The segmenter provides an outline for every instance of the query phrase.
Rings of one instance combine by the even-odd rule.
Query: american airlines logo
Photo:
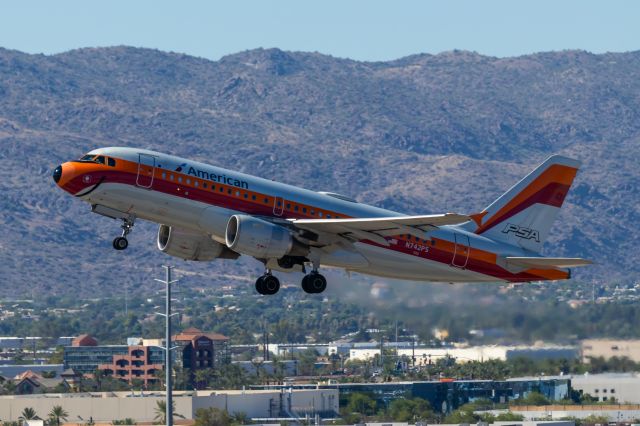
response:
[[[513,233],[516,237],[524,239],[533,239],[537,242],[540,242],[539,231],[530,228],[522,227],[514,224],[508,223],[502,232],[506,234]]]

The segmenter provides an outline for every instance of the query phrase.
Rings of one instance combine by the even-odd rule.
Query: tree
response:
[[[424,420],[433,417],[433,413],[429,404],[429,402],[421,398],[408,399],[397,399],[392,401],[389,406],[388,413],[393,421],[402,422],[414,422],[417,420]]]
[[[520,414],[514,413],[509,411],[507,412],[502,413],[498,414],[495,418],[495,421],[522,421],[524,420],[524,416]]]
[[[165,400],[156,400],[156,407],[154,410],[155,415],[154,419],[157,424],[166,424],[166,416],[167,406]],[[179,414],[176,414],[175,409],[175,401],[172,401],[172,408],[173,416],[183,418],[185,417]]]
[[[60,426],[60,420],[66,421],[69,415],[69,413],[61,406],[58,405],[54,406],[49,414],[50,423]]]
[[[227,411],[212,407],[207,408],[201,408],[196,411],[195,420],[195,426],[229,426],[231,423],[231,419]]]
[[[130,418],[126,418],[121,420],[116,420],[112,421],[112,424],[115,425],[136,425],[136,421],[134,419]]]
[[[22,412],[20,417],[18,418],[21,420],[34,420],[38,418],[36,412],[33,408],[29,407],[25,407]]]
[[[359,413],[363,415],[371,415],[375,414],[377,406],[376,401],[372,399],[369,395],[362,393],[355,392],[349,396],[349,400],[346,406],[347,412],[352,413]]]
[[[535,406],[550,405],[550,401],[542,394],[539,392],[534,391],[527,394],[525,398],[519,398],[513,402],[517,405],[530,405]]]

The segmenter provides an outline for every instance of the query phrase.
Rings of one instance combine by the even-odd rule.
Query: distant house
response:
[[[64,392],[68,391],[70,387],[68,382],[63,377],[45,378],[34,372],[29,370],[15,377],[13,380],[16,386],[15,394],[29,394],[51,392],[58,390],[64,391]]]

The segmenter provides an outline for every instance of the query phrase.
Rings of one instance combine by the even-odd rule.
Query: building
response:
[[[157,380],[157,371],[164,369],[164,351],[161,347],[151,346],[105,345],[98,345],[96,340],[88,335],[83,335],[73,340],[72,345],[64,348],[64,368],[69,369],[84,375],[93,375],[98,369],[106,374],[131,382],[135,380],[141,380],[147,385]]]
[[[176,351],[176,363],[180,365],[185,369],[190,369],[192,372],[199,369],[210,368],[216,368],[221,365],[230,363],[230,355],[228,342],[229,338],[220,334],[214,333],[205,333],[196,328],[188,328],[179,334],[172,336],[173,344],[179,348]]]
[[[106,375],[124,380],[130,383],[134,380],[138,380],[143,381],[145,386],[158,381],[159,379],[158,375],[164,371],[164,350],[156,346],[127,346],[123,348],[126,353],[113,355],[110,363],[100,364],[97,366],[97,370],[101,371]]]
[[[164,342],[160,339],[128,338],[128,345],[101,345],[90,335],[84,334],[74,339],[71,345],[64,347],[64,369],[70,369],[84,375],[92,375],[99,370],[106,374],[126,381],[130,383],[137,379],[143,382],[145,386],[159,380],[159,371],[164,370],[165,360],[165,353],[162,346]],[[231,361],[227,337],[216,333],[206,333],[194,328],[190,328],[174,336],[172,344],[178,348],[175,352],[175,364],[194,373],[197,369],[216,368]]]
[[[397,355],[411,360],[415,357],[415,365],[427,365],[443,358],[451,358],[461,363],[473,361],[503,360],[504,361],[518,358],[541,359],[573,359],[579,357],[578,349],[573,346],[560,346],[550,345],[537,347],[523,346],[487,346],[426,348],[422,347],[398,347],[396,351]],[[369,348],[354,348],[349,351],[349,359],[365,361],[380,355],[380,348]]]
[[[334,389],[303,389],[299,390],[195,391],[186,392],[174,391],[175,413],[187,419],[194,419],[197,409],[212,407],[226,410],[232,415],[236,413],[244,413],[252,419],[279,419],[299,422],[307,416],[312,418],[317,415],[323,418],[333,418],[338,416],[338,391]],[[84,424],[90,418],[96,423],[103,423],[130,418],[140,422],[153,422],[156,415],[157,402],[165,400],[164,392],[146,393],[111,392],[107,393],[54,394],[26,396],[0,396],[0,418],[4,421],[16,421],[25,407],[32,407],[40,417],[45,417],[54,406],[61,406],[69,415],[69,419],[81,419]]]
[[[633,422],[640,417],[640,405],[549,405],[545,406],[515,406],[511,407],[510,412],[522,415],[526,420],[543,419],[559,419],[574,418],[583,419],[590,416],[596,416],[608,418],[610,422],[620,423],[625,422]]]
[[[571,384],[573,389],[583,394],[588,394],[600,402],[613,401],[624,404],[640,404],[640,375],[632,373],[612,373],[608,374],[599,374],[579,375],[571,376]]]
[[[514,379],[502,381],[482,380],[454,380],[376,383],[345,383],[327,384],[251,386],[252,389],[307,389],[311,388],[326,389],[338,389],[340,397],[340,406],[346,405],[349,396],[353,393],[366,393],[381,404],[387,405],[395,399],[409,399],[417,397],[427,400],[436,412],[449,413],[464,404],[479,399],[489,399],[496,403],[507,403],[513,400],[523,397],[534,391],[539,392],[552,401],[560,400],[569,397],[570,387],[570,379]]]
[[[601,357],[607,360],[614,357],[625,357],[635,362],[640,362],[640,340],[622,340],[600,339],[589,339],[581,341],[581,353],[582,361],[586,363],[590,362],[590,358],[597,358]]]

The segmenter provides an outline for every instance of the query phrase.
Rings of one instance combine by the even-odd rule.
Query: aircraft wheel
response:
[[[266,295],[264,288],[264,276],[261,276],[256,280],[255,285],[256,291],[260,294],[264,295],[265,293]]]
[[[305,276],[302,281],[302,287],[305,292],[311,294],[322,293],[326,289],[327,283],[326,278],[317,272],[316,273],[312,273]]]
[[[278,292],[280,287],[280,283],[278,278],[272,275],[267,275],[262,277],[263,288],[264,294],[270,295],[274,295]]]
[[[128,240],[124,237],[116,237],[113,241],[112,245],[114,249],[119,250],[123,250],[127,248],[128,246]]]

